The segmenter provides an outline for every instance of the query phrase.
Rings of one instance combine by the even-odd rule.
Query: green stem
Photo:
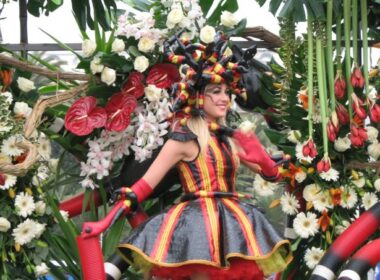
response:
[[[361,26],[363,37],[363,69],[365,81],[365,90],[366,94],[368,94],[369,88],[369,79],[368,72],[369,74],[368,55],[368,40],[367,31],[368,27],[367,14],[367,0],[361,0],[361,14],[362,26]]]
[[[357,65],[358,61],[358,40],[357,42],[358,36],[358,4],[357,0],[352,0],[352,33],[353,47],[353,51],[354,65]]]
[[[352,107],[352,98],[351,93],[352,95],[353,90],[350,79],[351,73],[351,67],[350,46],[350,16],[351,18],[350,11],[350,7],[351,1],[349,0],[344,0],[343,4],[344,16],[344,30],[345,52],[345,56],[346,80],[347,90],[349,105],[348,112],[349,110],[350,124],[352,121],[353,116]]]
[[[324,91],[324,83],[323,81],[325,76],[323,70],[323,63],[321,63],[323,58],[322,51],[323,53],[322,43],[322,39],[318,36],[316,39],[316,52],[317,70],[318,86],[318,90],[320,102],[320,106],[322,122],[322,129],[323,141],[324,155],[328,155],[328,146],[327,127],[326,106],[326,95]]]
[[[341,48],[342,32],[341,23],[342,15],[341,10],[339,10],[337,15],[336,26],[336,60],[338,69],[341,69],[341,57],[342,59]]]
[[[309,138],[313,138],[313,109],[314,111],[313,104],[313,66],[314,68],[313,61],[313,56],[314,58],[313,49],[313,30],[311,17],[309,15],[308,20],[308,33],[307,31],[308,39],[308,91],[308,122],[309,134]]]
[[[332,35],[333,31],[332,30],[333,8],[333,0],[328,0],[327,5],[327,15],[326,34],[327,38],[326,45],[326,60],[324,60],[326,63],[327,72],[328,78],[328,88],[330,99],[330,105],[331,111],[335,111],[336,103],[334,89],[334,81],[333,54],[333,50]]]
[[[325,110],[326,116],[328,119],[329,115],[328,97],[327,81],[326,76],[326,75],[324,75],[323,82],[323,88],[325,95]],[[326,68],[326,54],[325,56],[326,50],[324,46],[322,46],[322,54],[321,52],[322,58],[321,63],[322,69],[322,73],[327,73]],[[332,110],[336,109],[335,108],[334,106]],[[335,97],[334,99],[334,105],[335,103]],[[334,96],[334,91],[333,94]]]

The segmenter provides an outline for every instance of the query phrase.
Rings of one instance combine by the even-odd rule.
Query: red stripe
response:
[[[211,190],[214,191],[218,191],[219,189],[219,188],[216,175],[215,172],[216,167],[213,164],[211,159],[210,150],[208,154],[207,152],[207,156],[205,160],[209,174],[210,179],[211,183]],[[211,146],[209,146],[210,148],[211,150]],[[212,138],[211,141],[213,141]]]
[[[187,173],[191,179],[192,182],[187,182],[186,179],[180,171],[180,174],[181,184],[184,190],[184,192],[190,192],[189,185],[192,183],[194,185],[195,189],[195,191],[199,190],[199,188],[197,184],[195,179],[194,179],[192,170],[191,169],[188,164],[184,163],[180,163],[181,168],[184,168]]]
[[[354,251],[373,233],[377,230],[379,226],[379,222],[376,216],[375,216],[369,211],[361,215],[358,219],[353,222],[351,226],[340,235],[334,242],[331,247],[330,251],[344,259],[348,258],[351,254]]]
[[[203,219],[205,224],[207,235],[208,242],[209,246],[209,253],[211,258],[213,262],[217,261],[217,257],[215,255],[215,249],[213,245],[212,235],[211,228],[208,217],[208,213],[207,208],[205,204],[205,200],[203,199],[199,199],[199,201],[202,211],[203,215]]]

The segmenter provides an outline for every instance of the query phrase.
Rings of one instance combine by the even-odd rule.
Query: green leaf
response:
[[[122,235],[125,223],[125,219],[119,219],[110,229],[108,233],[105,237],[103,241],[103,254],[106,258],[112,255],[115,251],[116,246],[118,245]]]
[[[40,29],[40,30],[51,38],[62,48],[72,53],[78,57],[80,60],[81,58],[81,56],[71,48],[67,45],[59,40],[42,29]]]
[[[94,19],[99,22],[100,26],[106,31],[109,31],[111,28],[106,16],[106,11],[101,0],[92,0],[92,3],[94,11]]]
[[[287,0],[285,3],[278,16],[280,18],[292,18],[293,16],[293,12],[296,5],[295,6],[294,0]]]
[[[317,1],[307,1],[306,4],[307,10],[310,11],[313,20],[325,20],[326,18],[325,9],[323,3],[321,3]]]
[[[269,11],[274,15],[276,15],[279,8],[282,2],[282,0],[271,0],[270,3],[269,7]]]
[[[128,53],[134,57],[138,57],[138,56],[142,55],[139,51],[136,46],[132,45],[128,47]]]
[[[39,17],[43,8],[44,0],[43,2],[36,0],[29,0],[27,3],[27,9],[29,13],[36,17]]]
[[[54,92],[54,93],[60,90],[66,89],[68,87],[65,87],[57,85],[51,85],[47,86],[43,86],[38,89],[38,93],[42,95],[45,94],[51,93]]]
[[[78,25],[79,29],[85,31],[86,29],[86,8],[87,2],[85,1],[71,0],[72,7],[73,11],[74,17]]]
[[[228,36],[238,36],[242,34],[246,28],[247,20],[245,18],[241,20],[234,28],[230,29],[226,29],[224,33]]]
[[[207,15],[214,1],[212,0],[203,0],[198,3],[200,4],[203,14],[206,15]]]
[[[272,143],[276,145],[280,143],[280,141],[284,138],[284,134],[276,130],[271,129],[269,128],[265,128],[264,131],[266,135]]]

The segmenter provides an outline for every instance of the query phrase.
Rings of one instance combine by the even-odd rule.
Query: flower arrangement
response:
[[[50,140],[42,133],[36,131],[31,139],[30,145],[36,149],[36,154],[31,150],[25,149],[25,145],[19,144],[25,141],[22,129],[26,119],[30,114],[32,110],[26,102],[20,96],[35,89],[34,83],[29,79],[20,77],[12,84],[14,78],[18,74],[12,69],[3,66],[0,71],[1,85],[0,102],[0,202],[2,206],[0,210],[0,239],[2,264],[0,268],[0,273],[3,279],[29,279],[45,275],[49,272],[48,261],[48,246],[44,237],[44,233],[53,223],[52,217],[49,213],[43,188],[43,183],[50,175],[56,166],[56,160],[51,159],[51,151]],[[32,154],[38,157],[35,163],[25,174],[19,174],[8,166],[20,166]]]
[[[272,92],[271,114],[272,128],[281,124],[281,130],[268,129],[267,134],[273,143],[292,156],[292,161],[281,171],[287,185],[286,192],[279,198],[272,202],[272,207],[279,205],[288,218],[285,236],[292,240],[295,258],[293,262],[283,274],[284,279],[290,274],[296,279],[307,278],[332,243],[363,211],[367,210],[379,200],[380,196],[379,188],[380,180],[378,175],[380,148],[378,140],[379,128],[378,108],[379,92],[379,65],[375,65],[371,70],[368,66],[368,57],[364,55],[362,68],[358,64],[357,49],[353,46],[354,59],[351,64],[350,42],[346,39],[344,59],[338,43],[333,53],[332,32],[333,19],[337,20],[337,25],[341,25],[342,15],[333,13],[331,1],[321,7],[328,16],[325,20],[316,20],[308,13],[308,33],[302,38],[294,38],[294,22],[283,20],[282,25],[282,33],[285,43],[280,53],[285,65],[284,69],[273,61],[272,65],[273,75],[264,77],[264,83],[275,88]],[[344,11],[343,24],[346,34],[350,32],[349,25],[351,18],[358,12],[344,1],[339,10]],[[367,7],[362,5],[359,14],[363,20],[362,29],[363,33],[367,33]],[[341,40],[341,30],[337,28],[337,42]],[[359,33],[353,26],[354,39]],[[368,49],[364,46],[363,53],[367,53]],[[366,37],[362,45],[366,46]]]
[[[93,86],[86,95],[75,101],[68,110],[65,119],[65,128],[76,136],[84,136],[88,145],[88,152],[81,164],[81,174],[84,178],[81,183],[83,187],[94,189],[99,186],[99,181],[112,174],[115,169],[115,163],[120,163],[124,157],[133,154],[135,159],[140,162],[151,157],[153,151],[163,144],[164,138],[168,131],[170,116],[170,105],[171,101],[169,93],[172,84],[181,80],[180,74],[176,66],[165,62],[167,47],[163,44],[169,39],[178,36],[183,40],[192,41],[195,37],[199,37],[203,43],[211,43],[214,39],[217,30],[205,18],[201,5],[197,0],[185,1],[153,1],[148,7],[142,8],[138,11],[127,11],[118,17],[116,26],[108,39],[97,34],[95,40],[85,39],[82,46],[83,52],[79,56],[81,61],[78,66],[98,80],[98,84]],[[245,20],[238,21],[230,11],[223,11],[218,7],[220,17],[214,21],[218,24],[218,29],[223,31],[227,34],[236,34],[245,27]]]

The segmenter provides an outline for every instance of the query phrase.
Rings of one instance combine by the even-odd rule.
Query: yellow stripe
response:
[[[252,247],[253,253],[255,257],[261,256],[261,254],[259,250],[259,246],[256,240],[255,235],[252,229],[252,225],[251,224],[247,218],[244,212],[230,200],[228,199],[222,199],[222,200],[226,205],[232,209],[232,211],[236,213],[241,222],[241,226],[242,226],[247,235],[248,241],[251,247]]]
[[[209,172],[205,160],[204,156],[201,154],[200,153],[199,159],[199,163],[200,169],[202,176],[204,184],[204,189],[207,191],[212,191],[211,185],[211,181],[209,176]]]
[[[210,223],[212,239],[214,248],[215,248],[215,253],[216,261],[219,265],[220,261],[220,254],[219,243],[218,224],[218,219],[216,214],[214,205],[213,200],[213,198],[204,198],[208,215],[208,218]]]
[[[159,262],[163,260],[162,259],[166,245],[166,242],[169,242],[168,238],[173,225],[177,220],[179,214],[182,210],[187,204],[188,203],[181,203],[176,206],[174,206],[175,208],[171,214],[169,215],[171,215],[165,227],[165,230],[162,236],[160,241],[160,245],[156,253],[155,260]]]
[[[188,170],[183,162],[181,162],[178,164],[181,174],[183,175],[186,182],[186,186],[189,190],[191,192],[195,192],[196,190],[196,186],[195,188],[194,182],[191,176],[191,174]]]
[[[211,139],[210,144],[210,146],[215,155],[215,158],[217,166],[217,176],[216,174],[217,180],[222,191],[226,191],[228,190],[225,182],[224,173],[224,169],[223,158],[219,148],[217,146],[214,139]]]

